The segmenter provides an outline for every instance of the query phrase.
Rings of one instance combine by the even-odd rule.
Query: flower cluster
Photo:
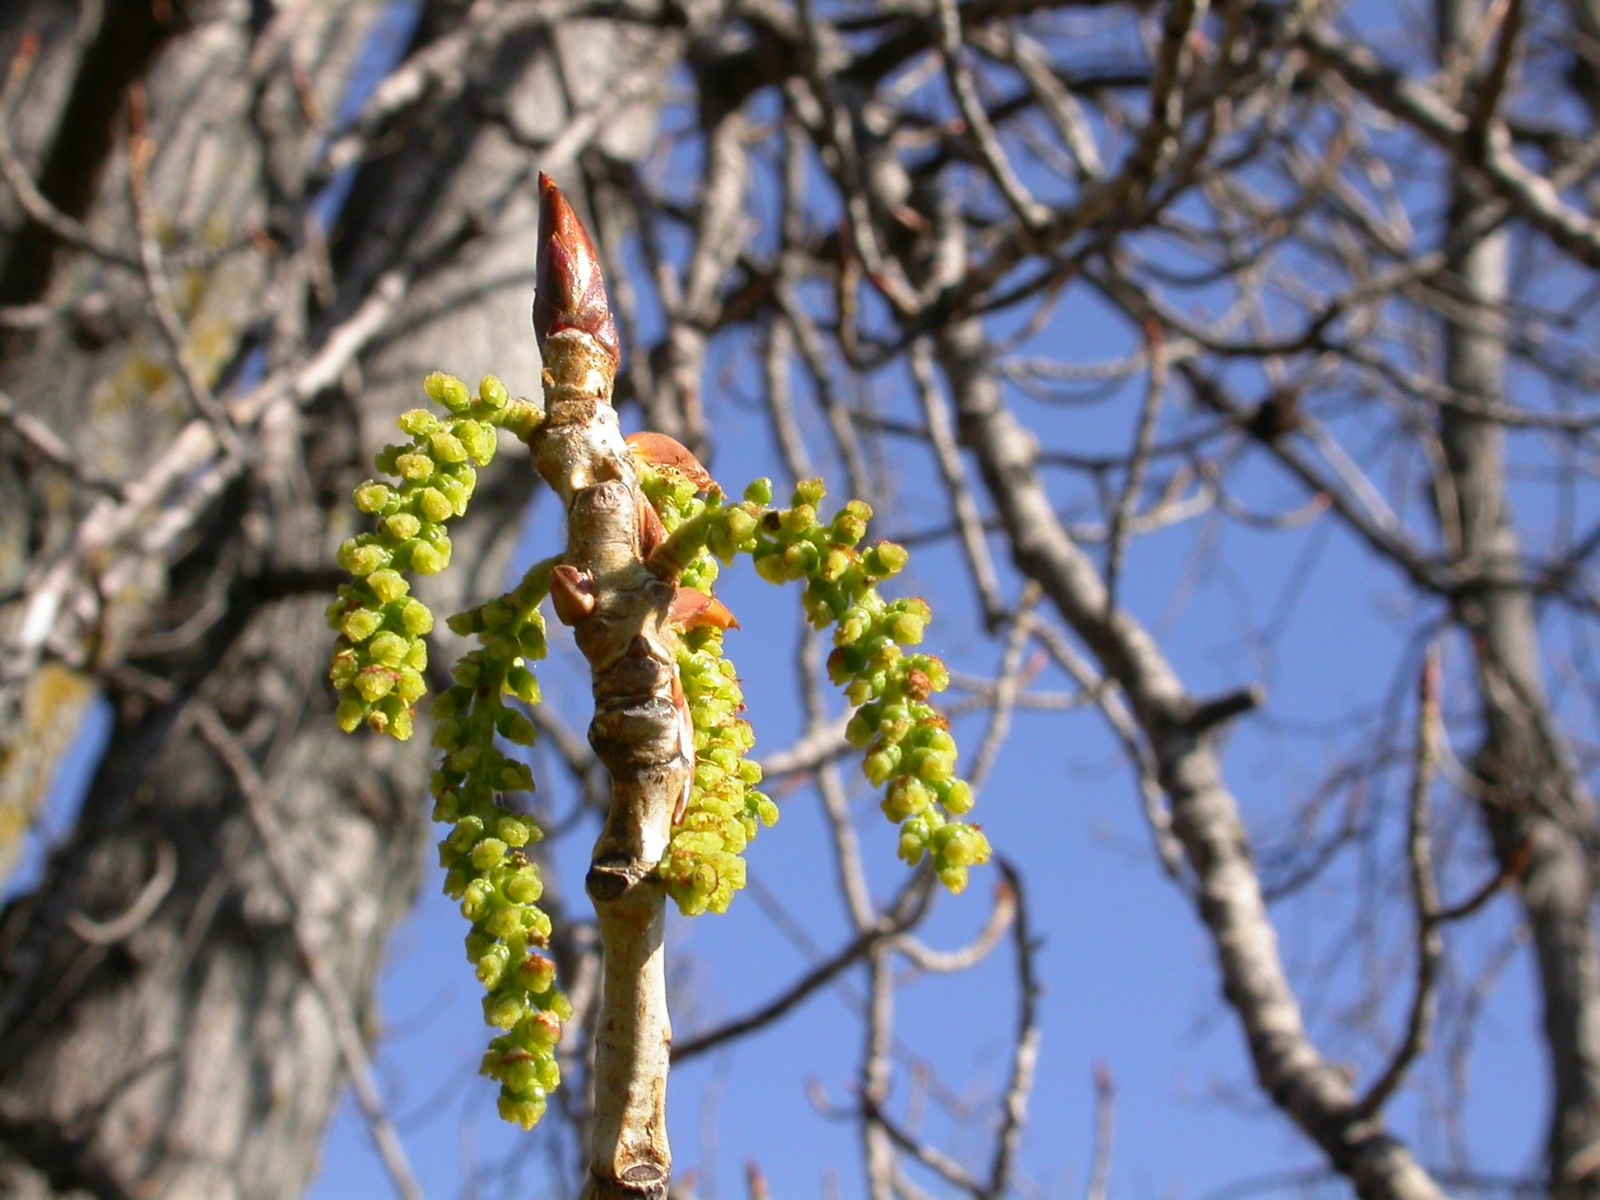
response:
[[[670,893],[684,915],[726,911],[734,893],[746,885],[745,863],[740,856],[761,826],[774,826],[780,813],[771,798],[754,788],[762,779],[759,765],[745,757],[755,744],[752,727],[736,715],[744,708],[740,685],[731,663],[722,656],[722,631],[705,627],[687,633],[679,660],[680,675],[693,722],[696,763],[691,795],[683,820],[675,827],[659,869]]]
[[[394,482],[366,481],[353,493],[357,509],[375,519],[375,529],[345,541],[337,559],[356,579],[341,586],[327,618],[339,636],[330,672],[339,700],[336,720],[348,732],[363,724],[403,741],[412,735],[414,704],[425,694],[426,636],[435,621],[427,606],[412,595],[404,573],[435,575],[448,565],[452,546],[445,525],[465,513],[476,483],[475,467],[487,464],[495,455],[498,427],[523,436],[539,421],[540,411],[525,400],[512,400],[498,378],[484,377],[475,398],[459,379],[435,372],[424,383],[426,394],[446,411],[442,418],[425,409],[408,410],[398,421],[409,442],[386,447],[376,458],[378,472],[392,477]]]
[[[433,702],[434,742],[444,756],[432,779],[435,820],[453,826],[440,844],[440,863],[446,871],[445,890],[472,925],[466,940],[467,955],[487,993],[483,1002],[486,1021],[504,1032],[492,1040],[479,1071],[500,1083],[499,1115],[527,1129],[537,1123],[561,1077],[554,1052],[572,1008],[555,987],[555,963],[539,951],[547,945],[551,927],[548,916],[536,905],[544,890],[537,866],[529,860],[526,848],[543,836],[531,819],[500,806],[502,793],[533,791],[532,775],[525,763],[509,759],[497,746],[497,737],[525,747],[535,741],[535,729],[526,715],[505,703],[508,696],[529,705],[540,702],[539,687],[527,663],[546,655],[545,627],[537,608],[548,591],[551,562],[536,565],[513,592],[448,620],[453,633],[476,636],[480,647],[464,656],[454,669],[455,683]]]
[[[696,763],[690,798],[682,820],[674,828],[658,872],[684,915],[726,911],[735,893],[746,885],[745,863],[740,856],[762,826],[770,827],[779,819],[776,803],[755,788],[762,778],[759,766],[746,757],[755,742],[750,724],[739,717],[745,706],[733,665],[723,656],[723,633],[716,627],[698,627],[685,632],[678,661],[681,682],[693,725]],[[757,520],[750,504],[726,506],[718,493],[701,499],[693,482],[672,471],[640,469],[641,488],[660,517],[669,537],[661,552],[679,564],[678,586],[709,594],[723,562],[730,562],[739,551],[750,547]]]
[[[948,686],[948,672],[938,657],[905,653],[902,648],[919,644],[931,615],[924,601],[914,598],[886,602],[876,585],[900,572],[909,557],[903,547],[885,541],[861,551],[871,511],[865,503],[851,500],[829,523],[819,519],[818,508],[825,494],[820,480],[799,483],[789,509],[769,511],[762,517],[752,550],[757,572],[771,583],[805,580],[804,611],[815,629],[835,628],[834,647],[827,664],[830,677],[857,709],[846,730],[851,745],[865,752],[864,772],[874,787],[888,786],[882,809],[900,828],[898,854],[913,866],[927,854],[943,885],[958,894],[966,885],[968,868],[989,861],[990,846],[979,828],[955,820],[972,809],[974,795],[966,782],[956,777],[956,747],[946,720],[927,701]]]

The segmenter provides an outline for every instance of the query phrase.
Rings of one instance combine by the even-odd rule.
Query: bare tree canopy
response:
[[[676,1022],[675,1062],[765,1036],[827,993],[847,997],[854,1079],[824,1079],[819,1114],[854,1131],[860,1174],[840,1187],[875,1200],[1044,1194],[1029,1148],[1071,1140],[1094,1200],[1119,1190],[1112,1072],[1096,1075],[1094,1127],[1068,1128],[1037,1104],[1044,1001],[1079,981],[1064,929],[1113,947],[1149,936],[1116,911],[1059,912],[1034,900],[1086,853],[1071,766],[1117,758],[1141,829],[1137,868],[1165,888],[1204,954],[1249,1110],[1315,1169],[1240,1183],[1241,1192],[1319,1189],[1401,1200],[1476,1193],[1600,1197],[1600,965],[1594,933],[1595,823],[1600,411],[1600,5],[1593,0],[1415,0],[1396,6],[1292,0],[415,0],[11,0],[0,19],[0,858],[37,869],[0,915],[0,1194],[258,1199],[302,1194],[346,1080],[396,1194],[422,1194],[373,1061],[375,981],[428,858],[429,727],[406,745],[340,734],[327,674],[337,547],[359,527],[350,496],[430,371],[495,375],[533,397],[542,371],[530,324],[543,170],[573,197],[603,262],[622,350],[614,398],[624,424],[676,438],[731,489],[762,473],[872,503],[882,532],[920,555],[965,767],[1000,862],[961,901],[934,901],[928,877],[894,867],[817,640],[796,608],[761,601],[748,655],[783,672],[751,696],[788,702],[757,749],[810,891],[765,887],[754,855],[752,900],[811,965],[748,1010]],[[527,1150],[556,1190],[576,1192],[590,1125],[600,942],[567,846],[591,844],[605,811],[603,771],[580,733],[589,696],[558,650],[535,722],[552,953],[575,1014],[557,1051],[566,1081]],[[499,455],[426,602],[451,613],[504,591],[524,532],[558,518],[519,453]],[[1508,1083],[1473,1071],[1482,1021],[1519,974],[1531,980],[1538,1028],[1516,1033],[1516,1095],[1541,1095],[1539,1144],[1487,1159],[1464,1114]],[[999,1047],[976,1086],[918,1048],[917,981],[942,975],[960,1013]],[[107,704],[112,732],[69,831],[43,855],[34,831],[86,710]],[[1015,732],[1050,748],[1050,761],[1005,762]],[[437,677],[461,648],[442,624],[429,639]]]

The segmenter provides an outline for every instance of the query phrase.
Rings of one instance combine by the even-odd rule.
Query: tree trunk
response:
[[[1593,895],[1593,805],[1546,695],[1538,629],[1505,478],[1503,429],[1455,405],[1442,409],[1440,431],[1448,477],[1442,494],[1454,500],[1444,518],[1447,537],[1469,583],[1461,592],[1455,616],[1473,645],[1483,730],[1473,766],[1484,787],[1482,813],[1502,868],[1520,872],[1521,897],[1530,929],[1542,993],[1544,1035],[1553,1083],[1548,1152],[1551,1194],[1563,1198],[1600,1197],[1600,966],[1590,914]],[[1467,407],[1496,405],[1505,401],[1506,351],[1502,318],[1507,297],[1507,234],[1500,230],[1459,249],[1452,276],[1469,317],[1445,321],[1443,374],[1451,390]],[[1483,16],[1478,0],[1439,0],[1440,46],[1447,50],[1470,43]],[[1468,226],[1484,202],[1462,167],[1454,180],[1450,233]]]

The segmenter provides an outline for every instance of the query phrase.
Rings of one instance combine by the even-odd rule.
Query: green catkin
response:
[[[467,956],[485,989],[484,1019],[503,1032],[492,1039],[479,1071],[500,1083],[499,1112],[503,1118],[530,1130],[539,1120],[561,1076],[554,1051],[572,1008],[556,986],[554,962],[542,952],[548,945],[550,921],[537,904],[543,889],[538,867],[528,858],[526,848],[544,836],[532,819],[501,806],[502,794],[534,790],[527,764],[506,757],[497,739],[528,747],[536,740],[534,726],[506,697],[530,706],[540,701],[539,687],[528,664],[546,656],[545,626],[537,608],[547,593],[552,559],[531,569],[517,589],[478,608],[450,618],[448,627],[460,636],[475,636],[480,647],[464,656],[454,670],[455,683],[434,701],[434,744],[444,755],[431,780],[435,820],[452,827],[439,844],[440,863],[446,872],[444,889],[472,925],[466,939]]]
[[[436,575],[450,563],[451,543],[445,527],[465,513],[476,483],[476,469],[494,458],[499,427],[524,437],[542,418],[540,410],[526,400],[512,400],[498,378],[485,376],[475,397],[459,379],[436,372],[423,383],[427,396],[445,410],[442,417],[422,408],[405,412],[397,423],[410,442],[388,446],[376,456],[377,469],[394,481],[367,480],[353,492],[357,509],[373,518],[374,528],[347,540],[338,551],[338,563],[356,578],[342,586],[326,617],[338,636],[330,673],[339,700],[335,718],[347,733],[363,724],[403,741],[412,736],[415,705],[426,692],[423,673],[427,666],[426,636],[435,620],[426,605],[411,595],[407,575]]]
[[[829,675],[856,708],[846,730],[851,745],[864,753],[863,770],[872,786],[887,788],[881,809],[899,828],[898,856],[913,866],[927,856],[942,883],[955,894],[965,889],[969,868],[988,862],[992,850],[980,828],[954,819],[972,810],[974,796],[968,784],[956,776],[956,746],[945,719],[927,700],[948,686],[949,673],[938,657],[903,650],[920,643],[932,613],[922,599],[884,600],[876,585],[902,571],[909,556],[903,547],[885,541],[860,550],[872,512],[868,505],[852,500],[827,523],[817,516],[825,491],[819,479],[799,483],[789,508],[763,514],[751,550],[758,574],[774,584],[805,580],[803,603],[808,620],[818,630],[834,627],[834,648],[826,662]],[[771,485],[761,480],[747,496],[763,500]]]
[[[501,806],[502,795],[534,789],[529,767],[502,754],[496,739],[531,746],[535,735],[529,719],[505,700],[538,703],[539,689],[528,664],[545,655],[544,625],[537,608],[548,590],[550,562],[533,568],[515,591],[449,620],[452,631],[480,642],[454,669],[455,683],[433,704],[434,742],[444,757],[431,777],[435,819],[451,827],[439,845],[447,892],[471,924],[465,946],[485,991],[484,1018],[502,1032],[492,1040],[479,1070],[500,1084],[499,1113],[508,1121],[531,1129],[561,1077],[554,1051],[572,1009],[554,984],[554,963],[544,953],[551,922],[538,905],[543,881],[526,848],[544,836],[531,818]],[[425,382],[426,393],[447,412],[442,418],[422,409],[406,412],[398,422],[411,443],[386,447],[377,457],[378,468],[398,482],[367,481],[355,490],[356,507],[375,519],[375,528],[344,543],[338,561],[357,578],[342,587],[327,617],[338,634],[330,675],[339,696],[338,722],[348,732],[363,725],[405,741],[413,731],[413,708],[425,693],[426,636],[434,625],[433,613],[410,593],[403,571],[426,575],[443,570],[450,558],[446,522],[464,515],[475,485],[475,469],[494,458],[497,427],[525,437],[543,415],[527,401],[512,400],[495,377],[484,378],[475,397],[454,377],[434,373]]]
[[[703,627],[684,634],[678,662],[681,682],[694,726],[696,769],[684,817],[674,828],[658,871],[683,915],[726,912],[734,894],[746,885],[746,866],[741,854],[760,828],[777,823],[778,805],[755,787],[762,780],[759,766],[746,757],[755,744],[752,727],[740,717],[745,703],[733,665],[723,656],[722,631]],[[669,535],[668,552],[684,565],[678,586],[710,593],[719,573],[719,561],[730,562],[752,535],[756,519],[744,506],[724,506],[721,497],[698,498],[691,483],[676,474],[642,468],[641,488],[660,516]]]
[[[963,891],[970,867],[989,861],[990,846],[979,828],[958,821],[973,805],[972,789],[955,775],[956,748],[945,720],[927,701],[950,682],[940,659],[903,649],[920,643],[931,612],[921,599],[884,600],[876,586],[905,567],[906,550],[886,541],[861,550],[872,510],[853,500],[826,523],[817,515],[825,492],[819,480],[802,481],[787,509],[772,509],[771,482],[758,479],[738,503],[697,495],[694,484],[675,471],[640,466],[641,486],[669,534],[657,561],[673,567],[678,586],[710,594],[721,566],[749,553],[760,577],[774,583],[805,581],[804,609],[815,629],[835,629],[827,672],[856,709],[846,730],[872,786],[886,789],[881,809],[899,828],[899,856],[914,866],[926,856],[946,888]],[[501,751],[498,740],[528,746],[536,739],[533,724],[508,698],[530,706],[541,698],[530,664],[547,653],[539,606],[548,591],[552,559],[533,568],[514,591],[448,620],[451,631],[480,643],[453,668],[454,684],[434,702],[434,743],[443,756],[431,778],[435,820],[450,826],[439,847],[447,892],[469,921],[466,951],[485,989],[484,1016],[497,1030],[479,1070],[500,1084],[499,1114],[526,1129],[538,1122],[561,1079],[555,1050],[571,1010],[547,954],[550,920],[538,906],[543,882],[527,848],[544,836],[533,820],[502,805],[505,794],[534,790],[530,770]],[[401,740],[411,737],[434,616],[411,592],[405,574],[434,575],[450,562],[448,522],[465,514],[476,480],[475,468],[492,461],[499,428],[526,438],[543,413],[487,376],[474,396],[460,380],[436,372],[423,385],[444,416],[418,408],[398,421],[409,442],[384,448],[376,464],[393,482],[367,481],[355,490],[355,503],[375,527],[343,543],[338,562],[356,578],[341,587],[327,617],[338,635],[330,675],[338,695],[337,721],[348,733],[363,725]],[[743,852],[760,828],[776,823],[779,808],[762,791],[740,685],[717,628],[686,631],[679,652],[680,678],[694,728],[696,768],[684,817],[675,827],[657,871],[684,915],[725,911],[746,880]]]

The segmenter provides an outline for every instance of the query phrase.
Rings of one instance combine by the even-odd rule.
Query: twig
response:
[[[205,703],[196,703],[195,728],[233,776],[243,799],[246,813],[262,845],[266,861],[289,912],[289,926],[305,971],[328,1015],[358,1103],[367,1122],[371,1137],[398,1196],[405,1200],[423,1200],[423,1194],[398,1135],[385,1110],[351,1003],[338,979],[311,942],[300,907],[293,865],[267,796],[267,785],[247,752],[213,707]]]
[[[86,943],[98,946],[109,946],[127,939],[150,919],[170,891],[177,876],[177,853],[171,842],[164,839],[157,842],[155,869],[127,909],[120,915],[105,921],[96,920],[76,911],[69,912],[65,919],[68,928]]]
[[[1042,990],[1038,980],[1034,955],[1036,951],[1028,913],[1025,890],[1021,876],[1013,864],[1002,858],[996,862],[1013,896],[1016,907],[1016,918],[1012,926],[1012,938],[1016,956],[1017,993],[1016,1039],[1012,1055],[1010,1076],[1001,1105],[1002,1116],[990,1168],[985,1200],[998,1200],[1007,1191],[1027,1118],[1027,1105],[1036,1072],[1040,1044],[1039,1003]]]
[[[1027,648],[1034,623],[1033,611],[1041,595],[1038,585],[1030,579],[1024,587],[1002,657],[995,684],[995,701],[987,729],[968,773],[968,781],[975,791],[981,788],[994,764],[1010,728],[1017,697],[1023,685],[1022,669],[1024,652]]]
[[[1102,1062],[1094,1066],[1093,1077],[1096,1101],[1091,1166],[1085,1189],[1085,1200],[1106,1200],[1114,1140],[1115,1121],[1114,1084],[1109,1070]]]
[[[122,498],[121,486],[115,481],[99,474],[78,461],[70,446],[43,422],[19,408],[11,396],[0,390],[0,426],[8,427],[28,450],[84,486],[105,493],[114,499]]]
[[[1439,917],[1440,903],[1432,862],[1428,796],[1433,784],[1439,758],[1441,665],[1437,647],[1431,647],[1420,676],[1417,742],[1408,812],[1407,851],[1418,945],[1415,983],[1405,1036],[1388,1064],[1354,1108],[1360,1120],[1377,1113],[1401,1085],[1412,1063],[1424,1052],[1429,1041],[1437,1009],[1437,976],[1444,949]]]
[[[931,349],[927,339],[919,339],[912,347],[910,363],[921,401],[927,432],[956,521],[971,577],[982,607],[985,624],[991,631],[999,628],[1005,617],[1005,607],[980,513],[968,484],[949,411],[934,372]]]
[[[127,186],[138,234],[139,264],[159,334],[173,360],[186,395],[195,412],[211,423],[224,457],[237,457],[243,451],[237,434],[190,350],[190,337],[174,305],[159,238],[156,215],[150,201],[147,171],[156,146],[144,133],[144,102],[142,88],[135,88],[130,98],[130,134],[127,155]]]
[[[701,1055],[727,1042],[774,1023],[870,953],[914,926],[926,912],[931,895],[931,876],[921,871],[911,878],[894,905],[872,928],[853,939],[831,957],[819,963],[773,999],[747,1015],[725,1023],[697,1036],[674,1044],[671,1061],[675,1065]]]

